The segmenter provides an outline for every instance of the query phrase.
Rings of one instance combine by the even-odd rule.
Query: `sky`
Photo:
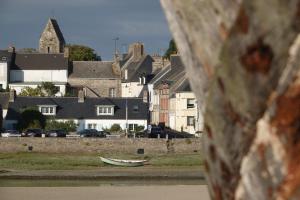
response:
[[[135,42],[142,42],[145,46],[146,53],[150,54],[157,53],[163,54],[167,48],[171,35],[164,15],[159,0],[0,0],[0,49],[5,49],[9,46],[14,46],[18,49],[25,48],[38,48],[38,44],[40,36],[49,18],[53,17],[57,20],[67,44],[76,44],[85,45],[95,49],[96,53],[101,56],[103,60],[111,60],[114,52],[114,38],[119,37],[117,44],[119,51],[123,53],[127,49],[129,44]]]

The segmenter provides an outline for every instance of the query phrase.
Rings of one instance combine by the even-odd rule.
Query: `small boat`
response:
[[[105,163],[118,166],[131,167],[143,166],[144,164],[147,160],[125,160],[109,158],[100,157],[101,161]]]

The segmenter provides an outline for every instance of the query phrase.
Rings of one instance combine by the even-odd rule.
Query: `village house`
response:
[[[151,56],[144,53],[144,45],[141,43],[134,43],[129,46],[128,54],[124,56],[124,57],[119,63],[121,71],[122,81],[122,97],[139,97],[143,96],[143,91],[147,91],[147,85],[149,81],[153,78],[152,67],[153,60]]]
[[[194,94],[191,89],[188,81],[186,77],[184,67],[179,55],[172,55],[170,59],[170,65],[164,68],[152,79],[148,85],[149,97],[150,123],[154,125],[160,125],[165,126],[177,131],[186,132],[193,134],[197,133],[202,130],[202,116],[199,115],[199,108],[196,102]]]
[[[121,79],[119,70],[114,70],[114,62],[104,61],[73,61],[71,67],[69,74],[68,81],[69,86],[68,91],[72,94],[78,94],[78,91],[84,90],[86,96],[93,97],[121,97]]]
[[[21,119],[21,112],[25,109],[35,107],[44,115],[58,121],[74,121],[78,126],[77,131],[85,129],[96,129],[100,131],[104,129],[109,128],[114,124],[119,124],[123,130],[126,130],[126,124],[130,131],[139,126],[147,127],[148,121],[148,106],[147,102],[144,102],[143,98],[99,98],[85,97],[83,91],[79,92],[79,97],[25,97],[15,96],[14,91],[10,91],[9,98],[6,97],[0,98],[0,104],[6,106],[6,112],[3,112],[3,127],[6,129],[16,129],[17,125]],[[8,104],[4,101],[8,99]]]

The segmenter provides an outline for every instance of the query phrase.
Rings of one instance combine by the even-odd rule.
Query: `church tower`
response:
[[[56,20],[50,18],[40,38],[39,45],[39,52],[42,53],[63,53],[64,51],[65,41],[62,33]]]

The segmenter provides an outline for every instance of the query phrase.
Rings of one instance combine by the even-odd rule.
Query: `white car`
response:
[[[7,130],[2,133],[1,134],[2,137],[21,137],[21,133],[20,135],[19,131],[15,130]]]

